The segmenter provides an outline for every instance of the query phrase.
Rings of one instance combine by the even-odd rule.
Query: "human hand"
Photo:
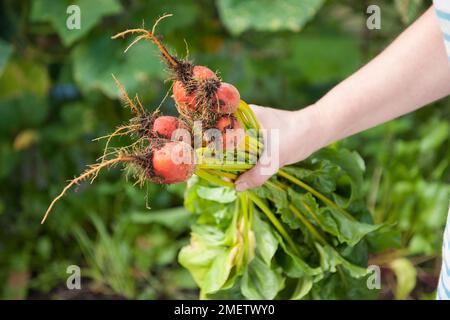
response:
[[[322,147],[323,141],[319,121],[319,117],[313,105],[297,111],[288,111],[253,105],[250,105],[261,127],[264,131],[264,143],[265,147],[262,155],[257,164],[250,170],[242,174],[236,181],[236,190],[241,191],[261,185],[282,167],[303,160],[315,151]]]

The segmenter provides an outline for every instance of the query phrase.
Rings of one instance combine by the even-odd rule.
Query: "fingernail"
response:
[[[243,182],[236,184],[235,188],[238,192],[246,190],[248,187],[247,183]]]

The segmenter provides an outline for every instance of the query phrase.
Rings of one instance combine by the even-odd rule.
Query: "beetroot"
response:
[[[182,83],[182,82],[178,80],[174,82],[173,89],[173,98],[175,101],[179,110],[185,113],[194,112],[196,109],[196,100],[195,93],[189,94],[187,94],[186,90]]]
[[[153,181],[164,184],[173,183],[177,183],[185,181],[194,173],[195,167],[193,150],[188,144],[181,142],[175,142],[171,141],[169,142],[165,142],[162,146],[154,147],[152,150],[152,167],[153,175],[149,178]]]
[[[215,128],[219,130],[222,135],[222,139],[223,147],[228,150],[232,150],[236,148],[239,143],[244,137],[245,133],[241,124],[234,116],[225,115],[220,117],[215,124]]]
[[[171,139],[173,138],[173,135],[176,130],[179,129],[189,130],[188,126],[184,122],[178,118],[171,116],[159,116],[154,120],[152,128],[152,132],[157,136],[162,138]]]
[[[234,113],[237,109],[239,105],[240,101],[240,96],[239,92],[233,85],[223,82],[222,82],[216,93],[217,102],[211,107],[211,111],[219,113],[229,114]]]
[[[218,80],[218,78],[216,74],[211,70],[208,68],[204,66],[194,66],[193,68],[192,77],[194,80],[200,82],[206,80],[213,79]]]

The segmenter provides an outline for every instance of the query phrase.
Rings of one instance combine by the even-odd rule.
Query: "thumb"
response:
[[[262,157],[260,160],[253,168],[239,176],[235,183],[235,187],[237,191],[244,191],[248,189],[260,186],[273,175],[277,172],[277,168],[273,166],[267,166],[266,162]]]

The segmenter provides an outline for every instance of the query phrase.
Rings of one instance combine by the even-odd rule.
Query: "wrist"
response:
[[[295,140],[296,138],[297,143],[301,141],[304,145],[305,149],[304,150],[306,157],[326,146],[332,142],[330,131],[330,127],[326,125],[326,119],[322,113],[321,110],[317,104],[313,104],[305,108],[299,110],[295,112],[296,114],[295,119],[296,123],[302,125],[302,130],[297,130]]]
[[[320,130],[317,125],[318,115],[314,107],[310,106],[296,111],[289,112],[285,114],[284,124],[281,128],[280,143],[280,167],[295,163],[303,160],[322,147],[322,139]]]

